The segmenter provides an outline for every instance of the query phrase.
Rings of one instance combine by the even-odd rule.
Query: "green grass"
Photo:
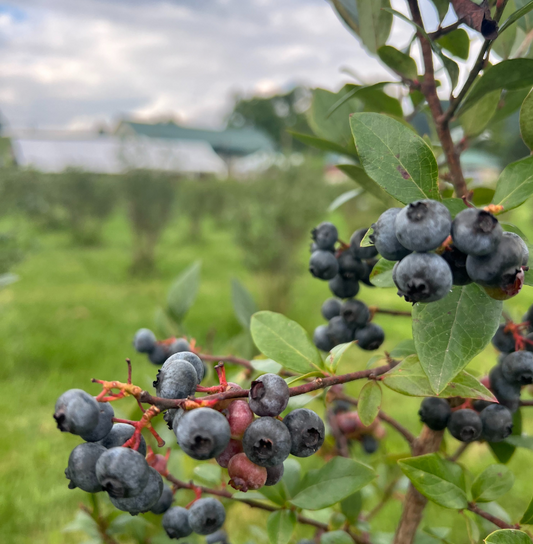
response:
[[[214,353],[228,352],[241,329],[231,307],[230,280],[237,276],[260,301],[265,300],[260,290],[263,283],[242,267],[242,252],[235,246],[231,234],[206,224],[203,242],[193,245],[186,240],[187,226],[178,220],[166,231],[158,250],[158,273],[148,278],[134,279],[128,273],[131,255],[131,240],[124,216],[118,212],[106,226],[103,245],[89,248],[73,246],[67,232],[37,232],[37,248],[15,269],[21,281],[0,292],[0,394],[2,401],[2,439],[0,443],[0,513],[2,542],[17,544],[62,544],[84,541],[83,533],[63,533],[62,528],[75,517],[80,502],[88,503],[88,497],[79,490],[69,491],[63,473],[70,450],[80,441],[77,437],[58,433],[52,417],[54,401],[67,388],[80,387],[96,395],[98,388],[90,382],[91,378],[126,379],[125,357],[132,357],[135,383],[148,389],[155,375],[155,368],[131,348],[131,338],[137,328],[154,326],[154,311],[164,302],[167,290],[175,277],[195,260],[202,259],[202,280],[199,295],[185,322],[187,330],[202,346],[211,341]],[[307,249],[303,246],[298,256],[301,272],[295,283],[288,315],[300,323],[310,332],[321,322],[320,305],[328,295],[327,284],[312,279],[306,272]],[[265,515],[242,505],[231,505],[228,524],[232,542],[264,542]],[[375,486],[384,487],[389,474],[393,474],[396,459],[407,452],[402,439],[388,428],[388,435],[377,454],[366,457],[357,444],[352,448],[356,457],[377,467],[380,475]],[[523,469],[531,464],[531,452],[521,449],[509,464],[518,477],[513,490],[500,502],[515,521],[531,499],[530,485]],[[385,391],[383,408],[415,433],[421,428],[416,416],[419,401]],[[422,525],[453,526],[453,543],[467,543],[463,519],[458,513],[430,505]],[[375,320],[386,329],[387,339],[383,349],[390,350],[402,339],[410,337],[410,322],[407,318],[378,315]],[[399,309],[409,308],[392,291],[362,288],[360,298],[368,303]],[[392,500],[373,521],[373,530],[388,533],[395,531],[401,507],[401,500]],[[463,460],[474,476],[494,460],[484,445],[473,445]],[[341,372],[364,368],[371,355],[353,347],[343,360]],[[518,319],[533,300],[532,290],[528,288],[508,305],[513,316]],[[495,363],[495,351],[490,347],[471,364],[478,371],[487,370]],[[181,477],[189,478],[194,465],[176,452],[172,466]],[[135,413],[134,403],[127,399],[115,404],[117,415],[128,417]],[[447,436],[447,450],[451,452],[459,445]],[[365,493],[371,506],[376,500],[371,487]],[[362,385],[355,383],[347,387],[348,392],[356,394]],[[164,438],[171,444],[175,443],[172,433],[163,429]],[[305,466],[316,466],[322,462],[315,458],[305,461]],[[183,491],[178,500],[184,504],[191,498]],[[298,534],[310,536],[309,529],[301,529]],[[528,217],[521,213],[519,224]],[[322,406],[317,402],[313,406],[320,411]],[[525,428],[532,432],[529,420]]]

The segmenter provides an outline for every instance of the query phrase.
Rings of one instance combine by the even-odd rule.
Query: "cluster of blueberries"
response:
[[[136,351],[147,354],[150,362],[156,365],[161,365],[171,356],[177,353],[188,351],[190,350],[190,344],[185,338],[173,338],[169,340],[158,341],[154,333],[146,327],[137,331],[133,341]]]
[[[468,208],[458,213],[453,222],[449,210],[441,203],[434,200],[420,200],[401,208],[390,208],[380,216],[377,222],[372,225],[373,231],[369,238],[381,256],[389,261],[397,261],[393,269],[393,279],[398,289],[398,294],[410,302],[430,303],[444,298],[454,285],[466,285],[474,281],[484,288],[489,296],[502,300],[517,294],[523,283],[523,267],[527,266],[529,254],[526,244],[517,234],[503,231],[501,225],[491,212],[482,209]],[[451,244],[446,240],[451,234]]]
[[[447,428],[454,437],[463,442],[470,442],[482,439],[488,442],[499,442],[511,435],[513,428],[513,413],[519,409],[522,387],[533,384],[533,305],[524,317],[527,336],[522,335],[521,327],[511,324],[501,324],[492,339],[493,346],[501,352],[496,366],[492,368],[487,378],[481,382],[488,387],[499,402],[497,403],[479,400],[469,401],[460,405],[457,409],[452,408],[455,398],[450,401],[437,398],[427,398],[423,400],[419,413],[421,419],[431,430],[442,430]]]
[[[322,307],[322,315],[328,321],[328,325],[319,325],[314,332],[313,339],[316,346],[327,353],[337,345],[355,340],[363,350],[377,350],[384,341],[384,331],[380,326],[370,322],[371,316],[369,309],[364,303],[353,298],[358,294],[360,281],[372,287],[369,277],[376,262],[377,251],[375,247],[361,247],[361,242],[369,229],[359,229],[352,235],[349,246],[341,247],[336,250],[335,245],[338,241],[338,230],[332,223],[324,222],[312,230],[311,258],[309,264],[309,270],[314,277],[323,280],[329,280],[329,288],[337,298],[326,299]]]

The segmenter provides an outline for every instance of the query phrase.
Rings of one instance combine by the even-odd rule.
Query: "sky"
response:
[[[385,67],[367,54],[358,41],[341,23],[326,0],[17,0],[0,3],[0,112],[12,128],[51,128],[90,129],[103,124],[110,127],[125,115],[145,119],[172,118],[192,126],[221,127],[236,95],[270,94],[301,84],[335,90],[353,79],[341,70],[349,66],[367,83],[392,79]],[[395,19],[389,43],[404,45],[413,31],[405,22]],[[423,13],[430,28],[436,24],[434,13],[427,0],[422,0]],[[393,7],[407,13],[404,0],[392,0]]]

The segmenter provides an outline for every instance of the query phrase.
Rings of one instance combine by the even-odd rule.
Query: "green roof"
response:
[[[153,138],[161,138],[189,140],[199,140],[208,142],[216,152],[222,155],[247,155],[259,151],[273,151],[275,146],[271,139],[261,131],[251,127],[246,127],[241,129],[233,128],[217,131],[191,128],[180,126],[171,121],[164,123],[151,124],[128,121],[122,121],[117,129],[118,133],[124,127],[128,127],[138,135]]]

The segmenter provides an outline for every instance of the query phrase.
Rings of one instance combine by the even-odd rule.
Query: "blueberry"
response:
[[[360,329],[356,329],[354,336],[354,340],[356,340],[359,347],[365,350],[375,350],[379,348],[384,341],[385,336],[383,329],[378,325],[374,323],[370,323]]]
[[[452,224],[450,212],[443,204],[435,200],[420,200],[409,204],[398,212],[395,219],[395,223],[396,237],[402,246],[413,251],[424,252],[433,250],[439,247],[450,234],[451,224]]]
[[[178,444],[185,453],[191,457],[198,460],[205,460],[214,458],[221,454],[227,446],[230,440],[230,428],[227,419],[219,412],[210,408],[197,408],[186,413],[181,419],[178,427],[175,431]]]
[[[525,345],[525,350],[531,352],[533,352],[533,333],[528,333],[525,337],[526,342]]]
[[[469,208],[460,212],[452,222],[451,233],[454,244],[460,251],[469,255],[482,256],[492,253],[498,248],[503,234],[502,228],[495,217],[489,212],[473,208]]]
[[[289,388],[284,379],[275,374],[264,374],[251,383],[249,394],[249,405],[252,412],[259,416],[266,416],[275,417],[286,409],[289,399]]]
[[[308,457],[312,455],[322,446],[325,436],[325,429],[323,421],[316,413],[309,409],[301,408],[291,412],[284,418],[283,422],[289,431],[291,440],[291,454],[298,457]]]
[[[267,477],[266,481],[264,485],[267,486],[271,486],[275,485],[282,479],[284,472],[284,464],[280,464],[275,466],[269,467],[266,468],[267,472]]]
[[[498,328],[492,339],[492,343],[495,348],[499,351],[503,353],[510,353],[515,351],[515,340],[512,331],[505,331],[506,324],[501,324]]]
[[[105,402],[106,403],[98,403],[99,409],[99,418],[97,426],[87,433],[79,433],[82,439],[88,442],[96,442],[101,440],[109,434],[113,426],[114,411],[112,407],[109,403]]]
[[[110,499],[113,505],[119,510],[128,512],[132,515],[137,515],[140,513],[147,512],[157,504],[163,492],[164,485],[161,475],[153,468],[149,467],[149,472],[148,483],[138,495],[128,498],[115,498],[111,496]]]
[[[481,413],[485,408],[494,404],[493,402],[476,399],[477,400],[473,400],[472,405],[473,408],[476,412]]]
[[[189,362],[179,359],[170,362],[158,371],[157,378],[152,384],[156,389],[157,396],[170,399],[182,399],[194,395],[198,382],[198,375],[194,367]]]
[[[333,253],[323,250],[318,250],[313,252],[310,258],[309,265],[309,271],[316,278],[324,280],[329,280],[335,277],[339,271],[339,264],[337,259]]]
[[[363,228],[354,232],[350,240],[350,251],[354,257],[362,260],[371,259],[378,255],[378,251],[374,246],[362,247],[360,245],[368,230],[368,228]]]
[[[249,459],[254,463],[260,466],[269,467],[281,464],[289,455],[291,448],[291,437],[286,425],[280,421],[271,417],[263,417],[254,421],[247,429],[243,437],[243,449]]]
[[[254,414],[249,403],[245,400],[234,400],[224,412],[228,421],[230,428],[231,438],[240,439],[244,433],[246,429],[254,419]],[[254,393],[258,393],[257,389]]]
[[[142,328],[136,332],[133,340],[133,344],[136,351],[140,353],[149,353],[155,348],[157,340],[155,334],[150,330],[146,328]]]
[[[395,283],[398,288],[398,295],[404,297],[406,301],[414,303],[419,302],[427,303],[439,300],[445,297],[451,289],[453,280],[450,268],[444,259],[433,253],[414,253],[406,257],[394,266],[393,277]]]
[[[245,492],[259,489],[264,486],[267,479],[267,469],[254,464],[248,458],[245,453],[239,453],[232,457],[228,465],[228,475],[230,478],[230,485],[235,489]]]
[[[335,346],[343,343],[347,343],[353,341],[353,329],[348,326],[348,325],[340,315],[331,319],[327,327],[327,333],[328,337],[333,344]]]
[[[167,359],[169,355],[169,350],[167,346],[160,344],[156,344],[153,350],[149,352],[148,357],[151,363],[159,366],[163,364]]]
[[[397,261],[402,259],[412,252],[402,245],[396,236],[395,221],[397,216],[402,208],[390,208],[381,215],[376,223],[372,225],[373,231],[370,238],[374,244],[376,249],[383,258],[393,261]]]
[[[504,239],[514,239],[519,243],[522,250],[522,263],[521,261],[522,266],[527,266],[529,259],[529,250],[527,245],[524,241],[518,234],[511,232],[504,232],[503,235]]]
[[[517,351],[506,356],[501,365],[502,374],[506,381],[510,383],[522,386],[533,384],[533,353],[528,351]]]
[[[65,472],[66,477],[70,480],[69,488],[73,489],[77,487],[89,493],[95,493],[103,490],[96,476],[96,463],[100,457],[106,450],[103,446],[93,443],[82,443],[75,447],[70,454],[68,462],[68,466]]]
[[[162,494],[156,504],[151,507],[150,510],[153,513],[158,515],[163,514],[171,507],[174,497],[172,491],[168,486],[164,485]]]
[[[101,440],[97,443],[108,449],[115,448],[121,446],[134,435],[135,429],[132,425],[121,423],[115,423],[109,433]],[[144,457],[146,456],[146,443],[142,435],[139,447],[137,451]]]
[[[352,406],[349,402],[342,400],[335,400],[333,404],[333,413],[336,414],[348,412],[352,410]]]
[[[347,299],[342,305],[340,315],[348,326],[352,329],[361,328],[366,326],[370,318],[370,312],[366,304],[361,301],[353,299]]]
[[[176,409],[169,409],[164,413],[163,418],[166,423],[169,430],[172,430],[177,427],[177,425],[182,416],[186,413],[181,407]]]
[[[178,506],[174,506],[167,510],[163,516],[162,521],[162,526],[167,535],[170,539],[179,539],[190,535],[193,531],[189,523],[189,512],[184,508]]]
[[[379,443],[377,439],[373,436],[368,434],[364,434],[361,440],[363,449],[367,454],[371,454],[375,453],[378,449],[379,447]]]
[[[198,384],[202,381],[205,375],[205,369],[204,364],[200,358],[195,353],[188,351],[181,351],[176,353],[169,357],[161,369],[164,370],[168,362],[169,367],[174,361],[183,360],[191,364],[194,368],[197,374]]]
[[[339,275],[346,279],[359,280],[365,276],[367,271],[367,265],[359,259],[353,257],[353,255],[348,251],[344,251],[338,256],[337,261],[339,266],[338,271]]]
[[[55,407],[54,419],[56,420],[57,426],[62,432],[69,432],[73,434],[89,433],[98,426],[100,411],[98,403],[91,395],[80,389],[71,389],[62,394],[57,401]]]
[[[439,431],[443,430],[447,427],[448,421],[451,415],[451,408],[449,403],[444,399],[433,397],[427,397],[422,402],[418,413],[421,421],[434,431]]]
[[[342,304],[341,300],[334,298],[328,298],[322,305],[321,312],[323,317],[328,321],[334,317],[339,316]]]
[[[515,412],[518,410],[520,401],[520,385],[508,382],[504,377],[502,371],[502,365],[497,365],[492,368],[489,374],[490,388],[494,395],[496,397],[500,404],[508,408],[511,412]]]
[[[214,533],[211,534],[206,537],[206,544],[227,544],[227,536],[226,532],[222,530],[219,530]]]
[[[371,283],[370,278],[371,273],[375,265],[377,264],[378,260],[376,259],[371,259],[366,261],[366,273],[364,277],[362,277],[360,281],[364,283],[366,285],[370,287],[376,287]]]
[[[331,223],[327,222],[323,222],[311,231],[312,237],[318,248],[323,250],[332,249],[337,241],[338,237],[338,232],[336,227]]]
[[[189,523],[192,530],[197,534],[206,535],[212,534],[223,526],[225,519],[225,511],[223,506],[219,501],[212,498],[198,499],[189,509]]]
[[[452,245],[447,247],[441,256],[447,263],[451,269],[453,281],[453,285],[462,286],[472,283],[472,279],[468,275],[466,268],[466,263],[467,255]]]
[[[217,463],[223,468],[228,468],[229,463],[232,458],[243,451],[242,442],[239,440],[234,439],[230,439],[229,443],[222,453],[218,456],[216,458]]]
[[[334,346],[333,342],[331,342],[327,333],[328,329],[328,325],[319,325],[315,330],[313,334],[313,341],[316,347],[321,350],[325,352],[329,352]]]
[[[170,354],[174,354],[182,352],[189,352],[190,350],[190,345],[188,341],[186,339],[182,338],[178,338],[174,340],[170,346]]]
[[[359,284],[356,280],[350,279],[346,279],[339,275],[338,275],[328,282],[329,287],[332,293],[337,297],[342,299],[355,297],[359,291]]]
[[[520,242],[515,238],[508,235],[513,233],[503,233],[502,239],[497,249],[493,252],[484,256],[477,256],[469,255],[466,262],[466,267],[468,275],[476,282],[483,286],[497,286],[504,280],[503,276],[515,275],[521,270],[523,250]]]
[[[482,430],[482,423],[479,414],[473,410],[469,409],[461,409],[453,412],[449,419],[447,427],[452,436],[458,440],[464,442],[471,442],[480,438]]]
[[[491,404],[482,411],[480,415],[483,429],[482,434],[483,438],[489,442],[499,442],[511,435],[513,427],[513,420],[512,413],[504,406],[497,404]]]
[[[101,486],[108,492],[111,497],[118,498],[126,498],[133,497],[140,494],[148,482],[149,476],[149,467],[144,457],[136,451],[129,448],[119,447],[109,449],[101,455],[96,464],[96,475]]]

